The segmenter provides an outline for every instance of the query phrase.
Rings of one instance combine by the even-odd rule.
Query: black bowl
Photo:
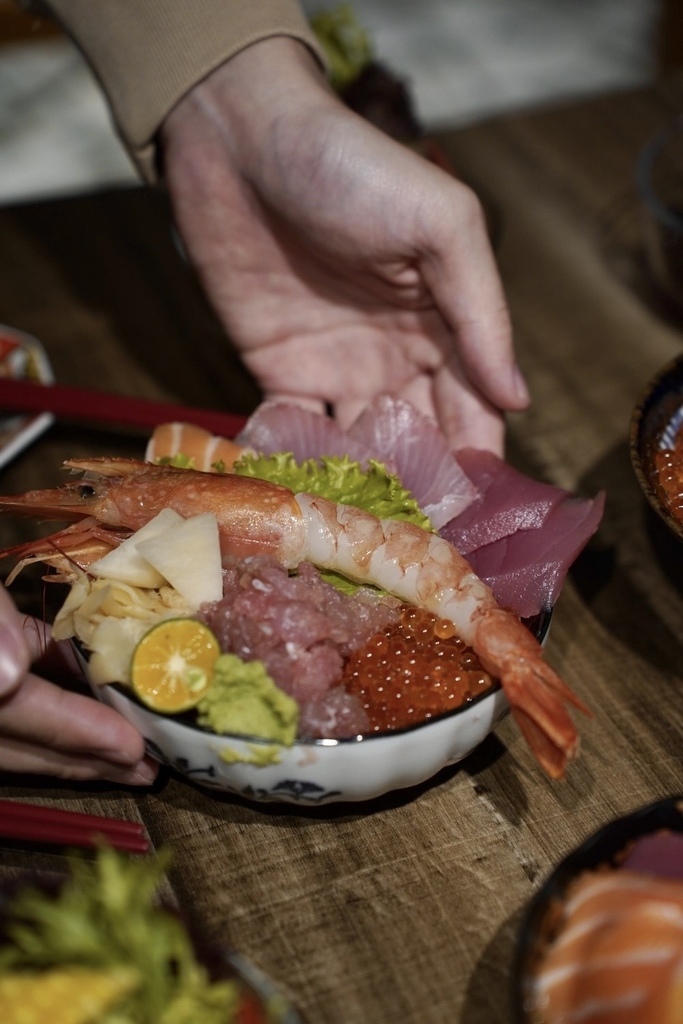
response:
[[[658,449],[673,446],[676,435],[683,424],[683,356],[678,356],[662,368],[648,384],[642,396],[636,405],[631,418],[629,443],[632,466],[645,496],[652,508],[678,538],[683,541],[683,522],[673,515],[659,496],[654,458]]]
[[[596,832],[559,863],[530,902],[523,917],[513,961],[511,995],[513,1024],[533,1024],[527,1011],[529,987],[545,949],[552,936],[553,924],[557,917],[557,909],[564,899],[569,885],[584,871],[611,864],[616,867],[620,856],[633,840],[663,829],[683,833],[683,795],[662,800],[639,809],[628,815],[614,820]]]

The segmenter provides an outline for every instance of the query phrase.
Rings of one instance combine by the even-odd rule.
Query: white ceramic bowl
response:
[[[168,717],[146,709],[127,690],[115,685],[93,687],[96,696],[132,722],[145,738],[149,754],[198,784],[236,794],[249,800],[313,806],[337,802],[370,800],[392,791],[414,786],[426,781],[447,766],[462,760],[485,739],[509,709],[500,685],[469,704],[423,724],[379,735],[370,735],[341,740],[321,739],[297,742],[289,748],[256,738],[214,734],[195,725],[189,717]],[[528,625],[541,642],[545,641],[552,612],[544,612]],[[275,750],[277,762],[262,763]]]

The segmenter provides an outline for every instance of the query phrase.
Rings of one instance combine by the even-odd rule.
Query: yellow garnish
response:
[[[18,972],[0,977],[0,1020],[5,1024],[63,1024],[94,1024],[101,1019],[106,1011],[115,1006],[141,983],[138,971],[128,967],[94,968],[67,966],[40,972]]]

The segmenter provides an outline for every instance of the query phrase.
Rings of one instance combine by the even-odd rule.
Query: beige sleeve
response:
[[[324,58],[297,0],[43,0],[43,4],[60,22],[87,58],[108,99],[118,132],[143,175],[150,181],[155,177],[155,136],[166,115],[189,89],[227,59],[248,45],[269,36],[285,35],[299,39],[311,48],[324,64]]]

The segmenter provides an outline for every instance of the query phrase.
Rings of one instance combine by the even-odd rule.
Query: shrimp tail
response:
[[[536,759],[551,778],[558,779],[564,776],[568,762],[576,757],[579,747],[579,738],[575,725],[566,705],[571,704],[589,716],[589,710],[545,662],[537,662],[532,665],[523,662],[514,670],[504,672],[501,682],[514,718]]]
[[[568,762],[576,757],[579,747],[579,739],[575,724],[568,710],[569,704],[584,714],[590,715],[589,709],[543,658],[542,647],[527,629],[523,634],[501,608],[485,612],[476,625],[477,645],[483,665],[499,677],[513,716],[535,757],[550,777],[556,779],[564,777]]]

